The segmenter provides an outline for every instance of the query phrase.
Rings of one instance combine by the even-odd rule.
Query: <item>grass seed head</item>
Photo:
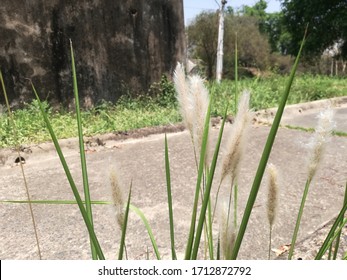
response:
[[[204,84],[204,80],[200,76],[196,75],[190,76],[187,80],[185,73],[184,67],[179,62],[173,74],[174,83],[177,94],[177,98],[179,105],[183,121],[186,127],[190,132],[196,155],[200,154],[204,129],[205,119],[209,104],[209,96],[208,91]]]
[[[270,227],[272,228],[276,217],[278,206],[278,173],[277,169],[273,164],[269,164],[268,169],[269,178],[268,181],[268,193],[267,210],[267,214]]]
[[[233,125],[232,126],[229,139],[229,142],[227,146],[227,152],[223,158],[221,180],[222,182],[228,175],[231,179],[232,183],[237,179],[238,173],[244,150],[244,145],[246,141],[248,128],[249,129],[252,117],[251,113],[249,109],[250,91],[244,91],[241,96],[238,107],[238,111]]]
[[[333,111],[329,106],[326,110],[321,112],[318,116],[318,123],[311,141],[312,152],[309,158],[308,169],[308,181],[312,181],[321,162],[324,155],[324,151],[327,143],[330,141],[332,132],[335,126],[335,122],[333,120],[334,115]]]
[[[186,79],[185,70],[183,65],[179,63],[178,63],[174,72],[173,78],[175,89],[177,94],[177,98],[181,115],[183,120],[184,124],[191,134],[192,136],[193,134],[193,119],[194,121],[192,110],[193,110],[192,106],[192,102],[189,97],[189,87],[188,82]]]
[[[122,228],[124,219],[124,205],[125,203],[121,186],[120,186],[117,174],[115,170],[110,171],[110,181],[112,194],[112,198],[113,202],[116,212],[116,216],[118,225]]]
[[[208,109],[209,103],[209,98],[208,91],[204,84],[204,80],[200,77],[196,75],[189,78],[190,85],[189,90],[189,95],[192,111],[194,115],[193,126],[193,138],[195,150],[197,154],[200,154],[202,143],[204,129],[206,114]]]
[[[236,237],[235,228],[234,230],[232,219],[232,213],[228,213],[228,208],[229,210],[228,204],[225,202],[221,204],[219,212],[219,226],[220,236],[221,256],[225,259],[229,259],[231,255],[235,241]]]

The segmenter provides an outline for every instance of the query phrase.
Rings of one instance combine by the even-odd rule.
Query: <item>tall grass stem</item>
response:
[[[38,256],[40,260],[42,260],[42,256],[41,252],[37,226],[31,201],[31,198],[29,190],[23,165],[22,160],[18,161],[20,166],[23,179],[26,196],[27,196],[29,211],[33,227],[36,243]],[[0,69],[0,79],[4,96],[9,118],[11,123],[15,141],[16,141],[16,145],[15,145],[18,156],[19,159],[22,159],[21,155],[18,140],[18,135],[16,126],[14,118],[9,104],[8,97],[3,77],[2,72]]]
[[[167,185],[168,205],[169,212],[170,232],[170,238],[172,259],[177,261],[177,258],[175,249],[175,245],[174,224],[173,210],[172,201],[172,195],[171,184],[170,165],[168,147],[167,135],[165,133],[165,160],[166,180]]]
[[[198,224],[196,233],[196,237],[195,237],[193,250],[191,259],[196,259],[198,253],[202,230],[205,219],[207,207],[210,200],[210,194],[213,180],[219,153],[221,142],[225,124],[225,118],[224,118],[221,126],[216,144],[214,151],[214,154],[212,159],[210,168],[205,189],[204,198],[202,202]],[[206,120],[204,132],[203,145],[203,149],[202,150],[206,148],[206,144],[207,140],[209,125],[209,120]],[[210,102],[208,112],[206,118],[208,118],[211,108],[211,104]],[[229,103],[226,107],[225,116],[226,114],[227,110]]]
[[[341,231],[340,231],[338,236],[337,237],[334,250],[333,259],[336,260],[338,251],[339,249],[340,242],[341,236]],[[345,189],[344,200],[343,205],[347,203],[347,181],[346,183]],[[341,223],[342,225],[342,222]]]
[[[129,210],[131,198],[132,184],[133,183],[131,183],[129,191],[127,203],[125,212],[124,216],[124,220],[122,224],[122,232],[119,251],[118,260],[122,260],[123,258],[123,253],[126,247],[125,244],[125,240],[127,227],[129,214]]]
[[[211,99],[206,113],[205,119],[205,123],[203,133],[199,164],[197,181],[196,185],[194,203],[192,212],[192,216],[189,234],[187,246],[185,255],[185,259],[191,259],[192,255],[193,242],[195,233],[195,228],[199,196],[203,174],[205,162],[206,150],[207,143],[210,124],[210,116],[212,100]],[[207,200],[206,202],[206,208],[207,206]],[[202,224],[201,229],[202,231]],[[206,194],[206,188],[205,191]],[[205,216],[204,219],[205,222]],[[199,241],[200,243],[200,238]]]
[[[77,79],[75,63],[74,56],[73,48],[71,40],[70,41],[71,63],[72,68],[73,82],[73,88],[75,100],[76,115],[78,132],[80,153],[81,167],[83,183],[87,214],[91,224],[94,228],[93,219],[90,194],[87,169],[85,151],[84,147],[83,132],[81,114],[80,110],[79,97]],[[92,241],[90,240],[91,249],[92,257],[95,261],[97,258],[97,254],[94,246]]]
[[[231,258],[236,259],[238,255],[249,220],[260,186],[272,148],[281,120],[286,102],[288,98],[290,91],[294,78],[304,44],[307,32],[307,27],[305,33],[305,34],[293,67],[287,84],[283,94],[275,117],[267,140],[258,167],[252,186],[251,190],[246,206],[235,243]]]
[[[157,260],[159,260],[161,259],[157,243],[156,242],[151,228],[147,219],[142,211],[138,208],[133,205],[130,204],[129,208],[138,215],[144,224],[146,228],[148,234],[152,244],[153,249],[155,253]]]

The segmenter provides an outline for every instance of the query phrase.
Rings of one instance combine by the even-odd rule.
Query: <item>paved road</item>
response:
[[[140,208],[145,214],[151,225],[163,258],[170,258],[169,229],[164,164],[164,134],[157,134],[141,139],[130,139],[123,141],[113,141],[110,136],[103,146],[93,147],[87,154],[92,200],[110,200],[111,194],[108,177],[110,170],[116,169],[120,176],[125,193],[132,180],[133,188],[132,203]],[[306,177],[306,163],[309,151],[310,133],[282,128],[278,133],[270,160],[280,169],[280,209],[273,233],[273,247],[278,248],[290,241]],[[303,239],[334,217],[341,208],[347,175],[347,138],[334,136],[327,148],[325,159],[310,190],[298,239]],[[76,205],[35,205],[34,210],[38,226],[43,259],[90,259],[88,237]],[[168,135],[171,165],[177,252],[181,259],[183,256],[190,219],[196,176],[193,154],[189,134],[185,131]],[[25,171],[32,199],[74,199],[56,154],[50,143],[31,147],[32,153],[24,154],[26,158]],[[34,237],[27,205],[0,204],[0,259],[37,259]],[[267,259],[268,229],[266,217],[266,189],[263,183],[255,204],[239,257],[245,259]],[[241,167],[239,202],[240,215],[244,208],[261,153],[269,130],[268,126],[254,125],[250,132],[250,137],[245,149],[245,157]],[[93,207],[96,231],[107,259],[117,258],[120,233],[116,225],[116,219],[112,206],[98,205]],[[12,164],[16,154],[7,151],[2,152],[8,154],[8,160],[0,169],[0,200],[26,199],[19,167]],[[130,259],[145,259],[147,247],[152,248],[142,223],[135,215],[131,213],[127,239],[127,248]],[[76,139],[62,141],[67,159],[77,184],[81,185],[80,167]],[[317,109],[309,109],[303,111],[289,121],[285,114],[284,121],[302,126],[314,124]],[[339,129],[346,131],[346,108],[342,106],[336,109]],[[219,166],[213,191],[215,194],[220,171]],[[218,129],[213,127],[212,133],[214,142],[217,136]],[[226,198],[228,186],[222,185],[222,193]],[[231,125],[227,125],[224,140],[226,139]],[[154,258],[151,249],[149,257]],[[225,153],[222,148],[221,157]]]

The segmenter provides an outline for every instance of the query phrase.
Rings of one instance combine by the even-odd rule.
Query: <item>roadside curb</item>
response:
[[[330,106],[334,108],[341,107],[347,107],[347,95],[342,97],[338,97],[329,99],[320,100],[309,102],[295,104],[291,105],[287,105],[284,110],[283,117],[288,114],[290,115],[295,114],[301,114],[308,111],[321,109],[326,108],[330,105]],[[271,123],[277,111],[277,108],[270,108],[268,109],[260,110],[255,113],[255,118],[257,122],[262,123]]]

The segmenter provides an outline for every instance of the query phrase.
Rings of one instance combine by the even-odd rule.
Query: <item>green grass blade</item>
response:
[[[311,181],[307,181],[305,185],[305,187],[301,202],[298,215],[297,218],[294,231],[292,238],[290,249],[288,255],[288,260],[291,260],[294,252],[295,246],[296,241],[300,225],[301,220],[303,213],[304,208],[308,192]]]
[[[263,152],[252,186],[251,190],[246,206],[237,237],[236,239],[231,257],[232,259],[236,259],[247,227],[248,223],[259,189],[273,145],[280,123],[283,113],[295,75],[299,60],[305,41],[306,35],[306,31],[301,46],[293,67],[287,84],[281,100],[266,143]]]
[[[238,101],[238,50],[237,37],[238,37],[236,32],[235,41],[235,62],[234,60],[235,66],[235,99],[235,105],[234,103],[235,109],[235,117],[237,113],[237,111],[238,105],[237,107]]]
[[[20,165],[23,181],[26,194],[28,201],[29,211],[33,227],[36,243],[38,256],[41,261],[42,257],[39,239],[36,221],[35,218],[34,213],[31,202],[31,198],[23,165],[21,161],[20,160]],[[18,158],[21,158],[20,148],[19,147],[18,134],[16,124],[9,104],[8,97],[3,77],[1,69],[0,70],[0,80],[1,84],[8,113],[9,120],[12,127],[13,135],[13,137],[15,141],[15,146],[17,154],[18,154]]]
[[[331,260],[332,254],[332,250],[333,244],[331,243],[329,247],[328,256],[328,260]]]
[[[208,203],[207,215],[208,221],[208,240],[209,250],[210,260],[214,260],[214,250],[213,237],[213,233],[212,224],[213,226],[212,219],[212,213],[211,200],[209,200]]]
[[[89,186],[87,169],[85,151],[84,146],[83,135],[82,122],[79,101],[78,86],[77,81],[76,70],[72,43],[70,40],[70,48],[71,54],[73,82],[73,86],[75,101],[76,114],[78,131],[79,143],[80,154],[81,166],[83,182],[84,192],[86,204],[86,208],[87,214],[92,226],[93,226],[93,221],[92,210],[90,202],[90,193]],[[92,257],[94,260],[97,259],[97,256],[95,248],[92,242],[90,240]]]
[[[186,260],[191,259],[192,249],[195,232],[195,228],[197,212],[199,197],[200,190],[201,188],[201,184],[203,177],[204,166],[205,162],[206,150],[207,143],[209,130],[210,114],[211,110],[212,98],[211,98],[206,115],[205,120],[203,136],[200,154],[200,158],[198,172],[197,182],[196,186],[194,202],[193,206],[191,223],[190,228],[188,239],[188,242],[186,250],[185,257]]]
[[[338,237],[341,232],[343,228],[347,223],[347,218],[343,220],[341,220],[341,221],[337,227],[336,226],[335,232],[329,240],[326,245],[327,249],[325,251],[329,249],[330,247],[331,249],[331,246],[334,240]],[[330,259],[329,256],[328,259]]]
[[[90,222],[89,218],[79,193],[67,164],[64,156],[61,149],[57,138],[54,132],[50,122],[46,113],[43,107],[39,97],[33,84],[31,83],[33,91],[38,101],[41,112],[45,122],[50,134],[55,147],[61,162],[67,178],[71,187],[72,191],[77,202],[78,206],[87,228],[90,236],[97,252],[99,259],[105,259],[92,225]]]
[[[238,209],[238,185],[236,181],[234,188],[234,226],[235,230],[237,229],[238,225],[237,217]]]
[[[327,236],[315,258],[316,260],[320,260],[328,249],[329,247],[330,242],[334,235],[337,228],[338,228],[339,224],[341,224],[344,218],[345,213],[347,210],[347,204],[345,201],[345,203],[339,214],[331,228]]]
[[[207,237],[208,245],[210,260],[214,260],[214,252],[213,233],[213,221],[212,212],[211,197],[208,202],[207,215]],[[204,168],[206,169],[205,174],[206,172],[206,178],[210,177],[209,176],[209,170],[208,168]],[[205,184],[206,186],[206,183]]]
[[[154,250],[154,251],[158,261],[159,260],[161,259],[156,241],[155,240],[153,233],[148,221],[142,211],[138,208],[133,205],[130,204],[129,208],[133,211],[140,217],[144,224],[146,228]]]
[[[129,211],[131,196],[132,185],[131,183],[128,197],[127,204],[122,227],[122,233],[121,237],[120,248],[119,253],[118,260],[122,260],[123,258],[123,254],[125,246],[125,242],[126,232],[128,221]]]
[[[341,236],[341,231],[340,231],[338,236],[337,237],[334,251],[333,258],[335,260],[336,260],[338,251],[339,249],[340,242]],[[347,202],[347,183],[346,181],[345,192],[344,196],[344,200],[343,204],[346,204]]]
[[[170,163],[169,159],[168,146],[167,136],[165,133],[165,161],[166,179],[167,185],[168,205],[169,212],[170,230],[171,251],[173,261],[174,260],[177,260],[177,257],[175,249],[174,225],[172,201],[171,178],[170,171]]]
[[[201,208],[200,213],[194,244],[192,255],[192,259],[196,259],[197,257],[202,231],[205,219],[207,207],[210,200],[210,194],[213,180],[217,162],[222,138],[224,130],[224,128],[226,117],[223,120],[219,133],[219,134],[213,156],[210,169],[209,172],[205,189],[204,196]],[[227,112],[228,106],[227,107],[225,112]],[[205,124],[205,128],[206,130],[206,126]],[[203,144],[204,146],[204,142],[203,140]],[[205,144],[206,146],[206,141]]]

